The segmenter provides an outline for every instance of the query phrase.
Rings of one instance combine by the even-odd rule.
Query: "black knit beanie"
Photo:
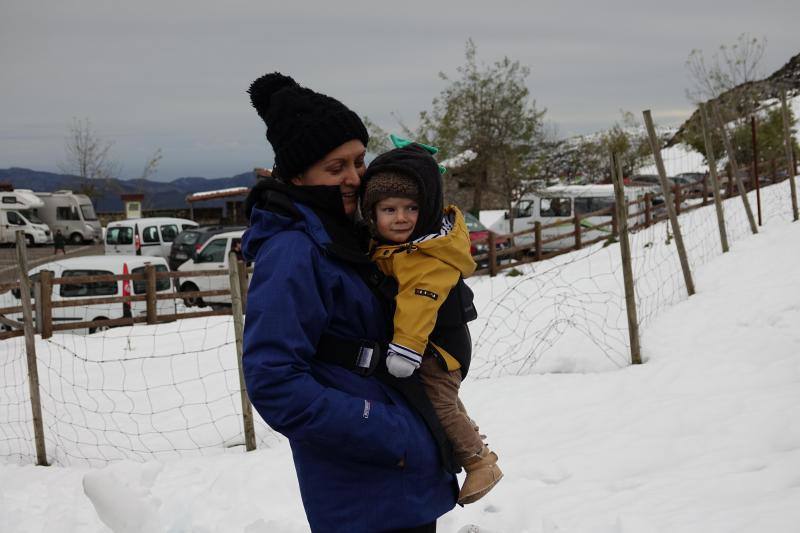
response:
[[[253,82],[248,90],[252,104],[267,126],[266,136],[275,153],[274,173],[286,182],[299,175],[335,148],[351,140],[360,140],[366,147],[370,137],[359,116],[337,100],[299,85],[290,77],[275,72],[263,76]]]

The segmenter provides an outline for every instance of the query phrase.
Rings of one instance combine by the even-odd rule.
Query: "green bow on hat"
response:
[[[415,144],[423,148],[432,155],[434,155],[439,152],[439,149],[436,147],[424,144],[419,142],[409,140],[390,133],[390,139],[393,145],[397,148],[403,148],[412,144]],[[445,174],[446,168],[441,165],[437,165],[441,175]]]

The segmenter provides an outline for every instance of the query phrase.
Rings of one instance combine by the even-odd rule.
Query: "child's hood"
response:
[[[424,235],[439,233],[442,223],[443,201],[443,193],[442,180],[437,162],[427,150],[418,144],[412,143],[400,148],[396,148],[380,155],[371,162],[362,180],[362,194],[369,180],[379,172],[391,170],[412,177],[418,184],[420,195],[420,208],[418,221],[409,240],[414,240]]]

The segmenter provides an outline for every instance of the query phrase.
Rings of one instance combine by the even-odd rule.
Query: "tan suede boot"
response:
[[[497,465],[498,458],[496,454],[484,446],[478,454],[464,461],[463,466],[467,475],[459,494],[458,503],[464,505],[472,503],[478,500],[488,493],[503,477],[503,473]]]

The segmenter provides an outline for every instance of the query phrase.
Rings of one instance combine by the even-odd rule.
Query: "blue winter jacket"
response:
[[[362,377],[342,367],[315,359],[316,345],[323,332],[339,337],[384,340],[387,318],[375,296],[351,266],[324,250],[331,240],[315,211],[294,201],[301,215],[300,219],[257,208],[252,209],[251,225],[242,239],[245,256],[256,263],[247,298],[243,364],[248,394],[259,415],[273,428],[289,438],[306,515],[313,531],[373,532],[412,527],[433,521],[454,507],[458,489],[454,476],[443,470],[435,443],[420,416],[391,388],[373,377]]]

